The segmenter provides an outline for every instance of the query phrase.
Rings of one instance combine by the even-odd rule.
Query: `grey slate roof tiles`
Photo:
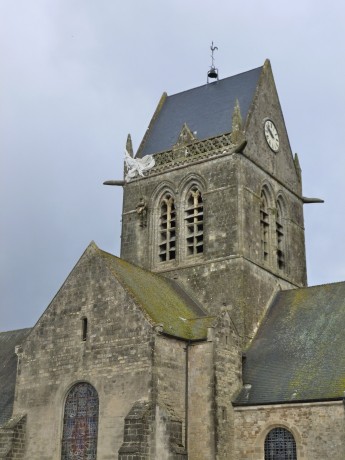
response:
[[[171,149],[176,142],[185,122],[192,132],[196,132],[196,137],[200,140],[231,132],[232,114],[237,98],[239,101],[242,117],[245,122],[257,86],[262,67],[252,70],[167,97],[161,109],[152,124],[146,138],[137,155],[139,157]]]
[[[31,329],[22,329],[14,331],[2,332],[0,334],[0,427],[8,420],[9,420],[12,414],[16,379],[17,363],[17,357],[15,353],[15,347],[21,344],[28,334]]]
[[[279,292],[275,298],[264,320],[246,353],[243,370],[243,382],[251,387],[243,388],[234,404],[239,405],[338,399],[344,397],[345,385],[345,348],[344,344],[345,334],[344,330],[345,318],[345,282],[337,283]]]

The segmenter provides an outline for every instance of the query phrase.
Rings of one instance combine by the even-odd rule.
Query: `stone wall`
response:
[[[217,314],[224,303],[233,308],[232,316],[240,335],[250,337],[278,285],[283,289],[299,287],[306,284],[306,272],[302,192],[300,170],[295,164],[269,62],[266,60],[247,120],[243,120],[244,133],[238,133],[246,139],[247,144],[237,148],[232,142],[229,134],[202,141],[193,142],[179,149],[156,154],[156,165],[146,177],[133,180],[124,186],[121,256],[125,259],[175,279],[212,314]],[[197,183],[203,195],[204,229],[204,252],[195,256],[186,256],[184,201],[186,191],[192,183]],[[159,239],[159,204],[162,194],[167,190],[175,198],[176,212],[176,260],[161,262],[158,257]],[[270,193],[269,210],[270,225],[269,232],[270,249],[269,260],[263,260],[261,238],[260,215],[261,189],[265,183]],[[278,247],[276,229],[277,201],[278,196],[284,204],[282,221],[284,236],[279,252],[283,247],[284,267],[279,267],[277,256]],[[279,133],[280,144],[278,152],[273,152],[267,144],[264,133],[264,124],[267,119],[273,120]],[[140,200],[145,200],[147,213],[145,226],[136,210]]]
[[[263,170],[284,185],[299,195],[303,192],[299,176],[296,170],[286,127],[275,84],[270,64],[267,60],[260,77],[259,83],[250,113],[248,114],[245,128],[246,134],[247,146],[244,153]],[[264,134],[264,122],[268,119],[273,121],[279,133],[279,150],[276,154],[271,150],[266,141]]]
[[[188,449],[188,460],[209,460],[215,458],[215,432],[214,377],[213,361],[214,345],[212,341],[199,344],[191,344],[188,348]]]
[[[161,335],[157,335],[155,339],[155,346],[153,376],[153,390],[152,401],[161,408],[166,410],[171,415],[172,419],[176,419],[185,425],[186,403],[186,342]]]
[[[264,460],[264,441],[269,431],[276,427],[284,427],[292,433],[296,442],[298,460],[343,460],[345,456],[345,422],[344,405],[342,401],[336,402],[288,404],[271,406],[235,407],[235,431],[236,441],[235,456],[236,460]]]
[[[239,223],[240,233],[239,252],[247,259],[264,268],[276,276],[278,280],[288,281],[297,286],[306,286],[306,267],[303,212],[303,204],[300,198],[296,196],[296,190],[286,187],[279,181],[269,175],[257,165],[252,162],[249,157],[243,154],[241,158],[241,173],[242,181],[239,193]],[[270,250],[268,260],[263,262],[262,257],[260,220],[259,214],[261,198],[261,192],[264,184],[267,192],[269,221],[270,225],[268,233]],[[282,204],[283,210],[282,222],[284,237],[284,255],[285,265],[281,270],[277,265],[277,248],[276,227],[277,203],[278,197]]]
[[[147,401],[138,401],[133,406],[125,418],[124,425],[124,441],[119,451],[118,460],[133,460],[134,457],[137,460],[147,460],[150,456],[150,440],[152,432],[152,428],[153,420],[151,404]]]
[[[253,146],[242,153],[226,153],[199,161],[163,171],[158,174],[132,181],[124,187],[124,199],[121,256],[127,260],[175,279],[212,314],[217,314],[223,304],[232,305],[234,309],[232,316],[241,335],[250,337],[258,319],[261,318],[267,303],[278,284],[285,289],[306,285],[306,277],[303,217],[303,203],[297,195],[299,187],[288,141],[281,142],[283,151],[276,154],[270,152],[260,127],[260,145]],[[193,181],[199,185],[203,195],[204,211],[204,252],[196,256],[186,256],[184,232],[184,194]],[[176,260],[160,263],[158,255],[159,234],[158,230],[160,197],[166,189],[174,196],[177,213],[176,234]],[[264,183],[272,192],[269,206],[270,220],[270,259],[264,262],[262,258],[260,217],[261,190]],[[284,269],[279,269],[277,261],[277,242],[275,225],[276,215],[276,201],[279,196],[284,198]],[[280,166],[279,172],[271,173],[269,165],[263,159],[259,161],[256,157],[260,149]],[[142,198],[147,204],[147,225],[142,227],[142,221],[135,209]],[[289,172],[289,183],[285,185],[283,179],[285,170]],[[276,119],[282,116],[277,107]],[[245,268],[247,277],[243,278]]]
[[[152,374],[153,332],[150,324],[140,309],[109,271],[102,258],[97,255],[97,250],[91,244],[46,311],[33,329],[23,347],[23,352],[20,356],[14,413],[27,413],[27,445],[25,460],[58,460],[60,457],[64,410],[64,403],[67,393],[76,382],[85,381],[93,385],[99,395],[99,415],[97,460],[112,460],[117,457],[119,449],[123,442],[124,420],[135,401],[142,399],[148,400],[151,392]],[[88,321],[87,339],[82,341],[82,320],[85,316]]]
[[[233,456],[235,443],[234,428],[234,412],[231,402],[241,387],[242,385],[242,358],[241,347],[242,341],[229,314],[226,310],[220,314],[215,323],[213,328],[208,331],[211,336],[214,343],[214,364],[215,386],[214,399],[215,421],[216,459],[233,460],[238,460]]]
[[[0,460],[22,460],[24,457],[25,448],[26,428],[26,415],[19,415],[12,418],[4,425],[0,428]]]

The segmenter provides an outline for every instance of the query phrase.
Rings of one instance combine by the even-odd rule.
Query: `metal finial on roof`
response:
[[[210,47],[211,51],[211,64],[210,69],[207,74],[207,83],[209,83],[209,79],[217,79],[218,81],[218,69],[215,67],[214,62],[214,51],[219,49],[217,48],[219,47],[214,46],[212,40],[212,43]]]

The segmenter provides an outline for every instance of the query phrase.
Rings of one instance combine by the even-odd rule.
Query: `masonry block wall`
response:
[[[147,401],[137,401],[133,406],[125,419],[124,437],[124,441],[119,451],[118,460],[147,460],[151,459],[168,460],[187,460],[187,454],[182,445],[182,422],[172,419],[170,414],[165,411],[160,409],[157,405]]]
[[[270,177],[267,173],[241,154],[234,153],[214,158],[206,159],[196,165],[191,164],[130,182],[125,186],[124,201],[121,256],[129,261],[161,273],[176,280],[212,314],[218,314],[220,307],[225,304],[233,309],[232,316],[241,335],[250,337],[264,311],[267,304],[278,285],[283,289],[304,285],[306,280],[305,267],[303,217],[301,200],[294,196],[295,204],[289,206],[284,222],[286,243],[286,266],[284,270],[279,270],[276,265],[276,246],[272,248],[271,263],[264,264],[261,259],[260,220],[260,196],[262,184],[269,179],[272,183],[272,189],[277,196],[284,188],[286,196],[290,198],[291,193]],[[157,230],[159,221],[158,206],[160,194],[167,187],[175,193],[177,214],[176,235],[182,232],[183,218],[181,197],[190,178],[203,184],[204,216],[204,253],[200,256],[185,258],[183,250],[183,240],[177,241],[176,260],[165,263],[158,262],[158,239]],[[148,204],[147,225],[143,227],[139,216],[136,211],[136,206],[143,197]],[[275,232],[273,223],[275,201],[272,197],[272,216],[271,239],[274,246]]]
[[[153,374],[153,390],[152,401],[169,414],[171,418],[179,421],[185,426],[186,402],[186,369],[187,363],[186,342],[172,338],[168,338],[162,335],[157,335],[155,339],[155,350]]]
[[[109,272],[91,244],[54,299],[46,312],[35,326],[23,347],[23,352],[20,357],[14,413],[28,413],[27,426],[27,444],[25,460],[57,460],[61,458],[61,441],[65,398],[71,387],[78,381],[86,381],[93,385],[99,396],[99,418],[97,459],[102,460],[116,459],[123,441],[124,421],[134,402],[141,399],[149,399],[151,391],[153,334],[151,326],[132,299]],[[88,320],[88,331],[86,340],[82,341],[82,320],[85,316]]]
[[[231,403],[242,386],[242,354],[241,349],[242,341],[232,321],[228,311],[224,310],[217,319],[212,330],[212,337],[214,344],[214,364],[215,386],[214,392],[215,430],[216,454],[215,458],[231,460],[237,460],[234,456],[235,437],[234,432],[234,411]]]
[[[148,177],[134,179],[124,186],[121,257],[139,265],[158,272],[175,279],[212,314],[218,314],[219,309],[224,303],[232,308],[232,317],[240,334],[250,338],[265,310],[267,304],[278,285],[283,289],[305,286],[306,282],[302,188],[300,169],[293,157],[269,62],[267,61],[262,70],[250,110],[239,134],[245,143],[237,150],[230,133],[203,140],[190,140],[183,146],[176,144],[170,151],[155,153],[156,166],[149,172]],[[203,196],[204,244],[203,253],[196,256],[186,256],[184,232],[185,219],[184,210],[186,189],[193,183],[197,184]],[[159,257],[159,201],[166,190],[175,198],[176,216],[176,257],[172,260],[162,262]],[[260,216],[261,193],[265,186],[269,197],[268,210],[270,225],[268,231],[269,256],[263,261]],[[266,141],[263,128],[266,119],[274,119],[280,135],[279,152],[272,152]],[[278,212],[278,197],[283,207],[281,221],[284,233],[282,247],[278,248],[276,229],[276,219]],[[145,225],[137,212],[138,204],[144,201],[146,205]],[[279,266],[278,253],[282,253],[284,267]],[[196,142],[200,146],[192,153]],[[229,118],[229,132],[232,122]]]
[[[293,160],[292,152],[284,119],[278,96],[270,63],[266,61],[260,77],[255,97],[245,125],[245,135],[248,142],[247,146],[244,152],[253,163],[257,165],[282,184],[292,190],[300,196],[302,192],[302,186],[300,178]],[[279,133],[279,154],[272,153],[264,138],[263,131],[263,127],[264,121],[268,118],[273,119]]]
[[[162,335],[155,336],[154,353],[153,381],[152,388],[152,400],[155,413],[155,436],[152,443],[154,450],[151,458],[168,458],[174,460],[186,458],[187,454],[185,450],[186,420],[186,368],[187,364],[186,343],[187,342]]]
[[[152,404],[147,401],[137,401],[133,406],[125,418],[124,425],[124,441],[119,451],[118,460],[132,460],[134,457],[137,460],[146,460],[150,458],[150,441],[152,433],[153,418],[152,413]]]
[[[235,408],[235,429],[236,443],[235,456],[236,460],[264,460],[264,445],[265,437],[272,428],[279,426],[289,429],[295,438],[297,450],[297,459],[302,460],[323,460],[327,459],[340,460],[345,459],[345,438],[344,421],[345,417],[343,401],[338,402],[290,404],[271,406],[259,406]]]
[[[215,458],[215,421],[214,378],[213,361],[214,345],[212,341],[196,344],[191,344],[188,348],[188,430],[188,446],[189,460],[207,460]]]
[[[0,460],[23,460],[25,451],[26,427],[26,416],[21,415],[16,417],[11,418],[7,423],[0,428]]]

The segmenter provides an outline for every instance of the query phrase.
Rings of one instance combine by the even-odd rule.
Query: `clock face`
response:
[[[269,146],[274,152],[278,152],[279,148],[279,136],[276,128],[274,124],[271,120],[266,120],[264,126],[264,132],[266,140]]]

